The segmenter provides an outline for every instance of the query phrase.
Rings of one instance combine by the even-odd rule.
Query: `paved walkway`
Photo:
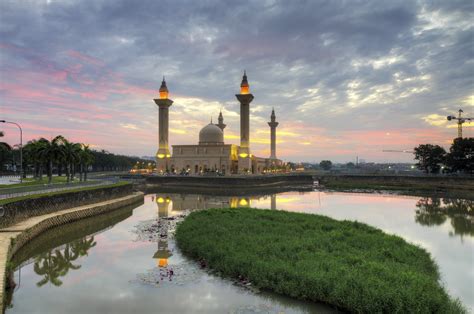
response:
[[[9,259],[15,252],[10,250],[19,249],[21,245],[45,230],[59,225],[64,224],[83,218],[103,213],[134,203],[143,198],[143,193],[139,192],[127,196],[106,201],[77,207],[63,210],[39,216],[31,217],[14,225],[0,230],[0,313],[3,313],[5,284],[7,274],[6,269]],[[17,243],[22,242],[14,248],[9,247],[14,238]]]

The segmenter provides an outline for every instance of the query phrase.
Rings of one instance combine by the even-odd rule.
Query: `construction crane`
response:
[[[447,120],[449,121],[454,120],[458,120],[458,138],[462,138],[462,124],[468,121],[469,121],[469,124],[473,119],[474,121],[474,118],[464,117],[462,117],[463,110],[461,109],[459,109],[458,113],[459,111],[458,117],[452,116],[447,116]]]
[[[414,153],[413,151],[409,150],[382,150],[382,152],[392,152],[407,153]]]

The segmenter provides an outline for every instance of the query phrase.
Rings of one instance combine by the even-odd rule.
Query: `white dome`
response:
[[[199,143],[200,145],[205,144],[203,145],[210,144],[223,144],[224,142],[223,132],[217,125],[210,123],[200,130],[199,135]]]

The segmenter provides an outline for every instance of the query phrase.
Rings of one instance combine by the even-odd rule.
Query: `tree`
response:
[[[93,157],[92,152],[89,148],[89,145],[86,145],[82,144],[82,148],[80,152],[79,151],[80,167],[80,181],[85,180],[83,181],[87,181],[87,177],[88,167],[93,164],[94,159],[94,155]]]
[[[474,138],[456,138],[450,148],[450,151],[447,156],[446,163],[449,168],[451,172],[459,172],[474,173]]]
[[[10,159],[11,155],[12,147],[8,144],[4,142],[0,142],[0,170],[4,170],[3,169],[4,164],[8,162],[11,158]]]
[[[330,170],[332,167],[332,162],[329,160],[322,160],[319,165],[323,170]]]
[[[445,163],[446,157],[446,151],[442,147],[438,145],[426,144],[422,144],[414,148],[415,160],[418,160],[417,167],[421,170],[425,171],[427,173],[438,173],[441,167],[441,165]]]
[[[64,139],[63,143],[65,158],[67,183],[69,183],[74,175],[74,166],[76,163],[78,159],[78,152],[80,149],[80,144],[69,142],[68,140]]]

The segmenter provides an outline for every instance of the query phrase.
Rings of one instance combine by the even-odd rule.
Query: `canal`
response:
[[[330,313],[335,311],[323,305],[299,301],[254,289],[250,286],[242,286],[202,269],[199,264],[182,256],[173,239],[173,230],[179,217],[188,211],[216,207],[247,207],[268,208],[325,215],[337,219],[357,220],[379,228],[388,233],[396,234],[430,252],[440,269],[442,283],[453,297],[458,297],[470,312],[474,311],[474,269],[474,202],[468,200],[405,196],[386,194],[313,192],[287,192],[278,194],[241,197],[196,195],[192,194],[147,194],[143,205],[135,208],[125,208],[109,214],[86,219],[75,224],[58,227],[43,234],[18,252],[12,262],[16,265],[13,276],[16,286],[12,294],[6,295],[10,305],[6,313],[188,313]]]

